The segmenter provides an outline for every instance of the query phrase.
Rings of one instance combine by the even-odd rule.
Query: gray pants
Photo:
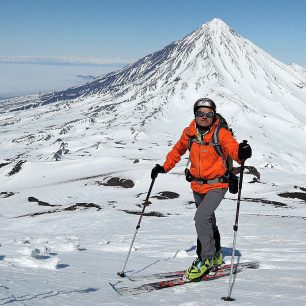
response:
[[[216,252],[216,243],[215,239],[218,237],[217,245],[220,244],[220,237],[218,229],[216,222],[215,211],[223,199],[227,189],[214,189],[205,194],[201,194],[194,192],[194,196],[197,208],[194,219],[198,238],[197,245],[197,253],[199,258],[203,261],[208,258],[211,258]],[[217,247],[221,249],[221,245]]]

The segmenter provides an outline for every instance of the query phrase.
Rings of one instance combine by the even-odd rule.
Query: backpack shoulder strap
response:
[[[194,136],[189,136],[188,141],[188,149],[190,152],[193,142],[197,141],[196,140],[196,137]]]
[[[220,124],[215,130],[212,136],[212,140],[211,138],[212,144],[213,146],[218,155],[220,155],[224,160],[224,156],[222,148],[219,141],[219,133],[221,128]]]

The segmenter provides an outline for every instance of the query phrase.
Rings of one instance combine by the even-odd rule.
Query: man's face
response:
[[[202,127],[208,127],[213,124],[214,113],[212,109],[207,107],[201,107],[196,111],[195,118],[197,124]]]

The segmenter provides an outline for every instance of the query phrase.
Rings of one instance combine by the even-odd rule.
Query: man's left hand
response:
[[[245,160],[251,157],[252,155],[252,150],[250,145],[245,141],[245,142],[240,143],[239,145],[238,152],[238,156],[239,160]]]

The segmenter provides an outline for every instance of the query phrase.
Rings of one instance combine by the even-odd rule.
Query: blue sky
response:
[[[196,0],[89,0],[0,0],[0,36],[1,40],[0,59],[4,57],[28,57],[55,58],[59,57],[72,58],[78,56],[86,58],[97,58],[108,63],[115,63],[136,60],[163,47],[172,42],[182,38],[203,24],[216,17],[221,19],[237,32],[263,49],[279,60],[288,64],[293,62],[306,67],[306,0],[252,0],[216,0],[212,1]]]

